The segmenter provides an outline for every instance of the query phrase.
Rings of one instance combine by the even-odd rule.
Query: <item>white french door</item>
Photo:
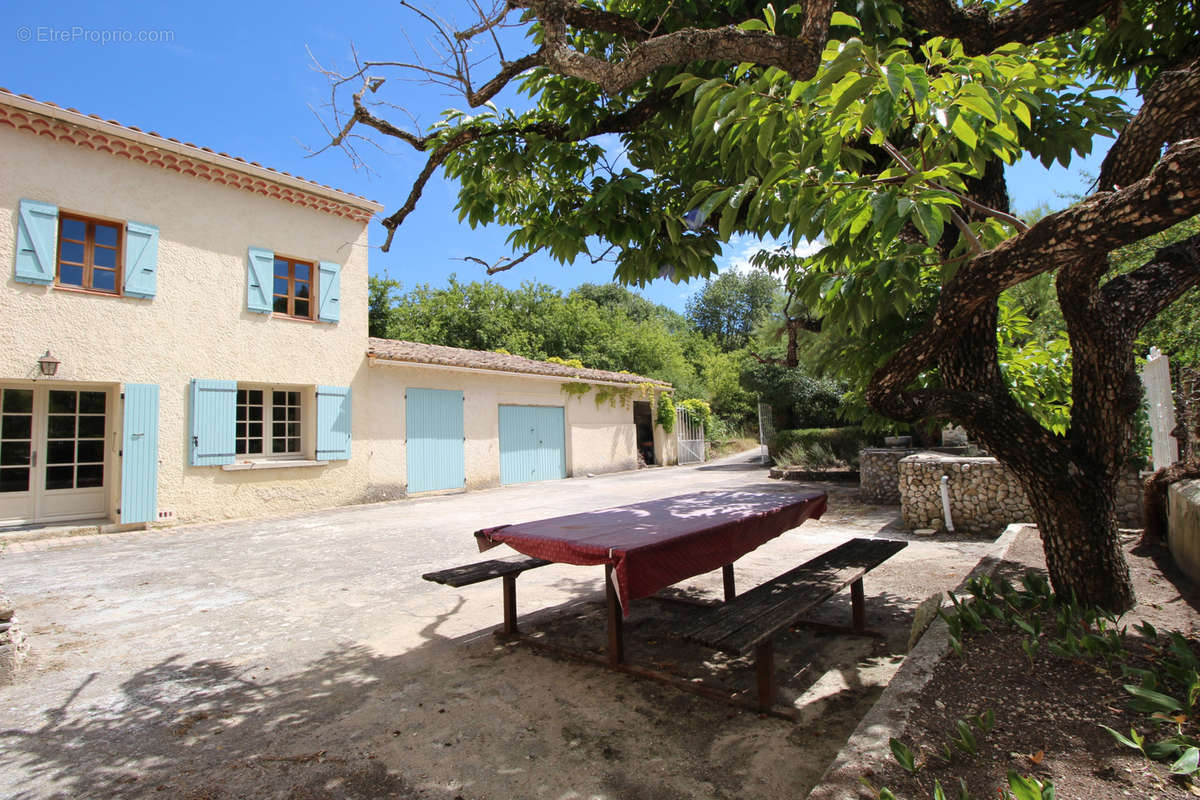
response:
[[[108,508],[107,469],[108,443],[112,434],[112,394],[107,387],[56,385],[52,387],[44,385],[0,386],[0,525],[105,517]]]

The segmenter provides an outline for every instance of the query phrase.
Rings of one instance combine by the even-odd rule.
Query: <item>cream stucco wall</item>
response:
[[[618,400],[595,403],[595,390],[585,395],[570,395],[561,391],[562,380],[493,372],[471,371],[382,362],[371,362],[368,406],[371,497],[381,499],[402,496],[407,485],[404,394],[407,387],[464,391],[465,466],[467,489],[499,486],[499,405],[535,405],[563,407],[566,427],[567,472],[569,477],[631,469],[637,466],[632,404]]]
[[[369,378],[364,354],[367,335],[367,241],[365,224],[5,127],[0,128],[0,261],[5,273],[0,289],[0,383],[29,385],[37,372],[36,359],[49,349],[62,363],[54,382],[102,385],[113,390],[126,381],[160,385],[159,508],[176,509],[183,520],[238,517],[362,501],[367,483],[368,448],[362,434],[367,428]],[[353,390],[353,458],[325,466],[232,472],[216,467],[188,467],[189,382],[193,377],[301,387],[312,412],[313,385],[350,385]],[[160,232],[156,298],[147,300],[97,295],[16,282],[13,275],[18,200],[25,198],[55,204],[63,211],[156,225]],[[247,249],[250,245],[308,260],[327,260],[342,263],[340,324],[301,322],[246,311]],[[119,499],[115,471],[120,404],[114,404],[116,422],[108,454],[111,513]],[[314,413],[306,417],[306,447],[312,454]]]

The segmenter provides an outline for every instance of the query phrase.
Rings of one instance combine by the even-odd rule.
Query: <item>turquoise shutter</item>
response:
[[[126,225],[126,256],[125,260],[124,295],[151,299],[156,293],[156,279],[159,231],[156,226],[129,221]]]
[[[16,250],[15,279],[21,282],[39,284],[51,284],[55,281],[58,231],[58,209],[53,205],[22,199],[19,203]]]
[[[325,386],[318,386],[316,390],[317,408],[317,437],[316,460],[346,460],[350,458],[351,450],[351,387]]]
[[[248,267],[247,306],[248,310],[259,313],[271,313],[273,309],[273,301],[274,253],[268,250],[251,247],[248,251]]]
[[[150,522],[157,519],[159,386],[151,384],[125,384],[124,391],[123,433],[122,443],[120,521],[124,523]]]
[[[235,455],[236,382],[227,380],[209,380],[193,379],[191,386],[191,438],[189,442],[190,462],[193,466],[220,465],[233,463]]]
[[[337,323],[340,318],[340,279],[341,265],[333,262],[320,261],[319,266],[318,309],[318,320],[322,322]]]

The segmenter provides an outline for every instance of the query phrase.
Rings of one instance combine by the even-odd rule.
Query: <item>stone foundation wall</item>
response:
[[[992,457],[967,458],[947,456],[926,452],[905,457],[898,462],[898,484],[902,517],[905,525],[913,529],[930,528],[941,531],[945,528],[940,489],[942,475],[948,476],[952,520],[956,531],[990,535],[1000,533],[1008,524],[1033,521],[1033,514],[1025,493],[1011,472]],[[1143,525],[1140,476],[1131,472],[1119,483],[1117,501],[1118,524],[1123,527],[1139,527]]]

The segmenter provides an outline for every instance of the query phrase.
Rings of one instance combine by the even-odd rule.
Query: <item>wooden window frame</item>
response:
[[[58,220],[57,245],[55,268],[55,286],[62,289],[120,297],[123,293],[124,264],[126,237],[125,222],[69,212],[60,211]],[[65,262],[69,265],[81,268],[83,272],[83,285],[62,282],[64,223],[69,220],[85,224],[83,263]],[[108,249],[115,249],[114,268],[114,290],[94,288],[95,259],[94,254],[97,247]],[[115,248],[95,244],[95,225],[117,228],[117,242]],[[77,239],[65,240],[79,244]],[[108,268],[100,267],[105,272]]]
[[[236,453],[236,460],[243,461],[293,460],[306,458],[306,406],[305,387],[297,386],[237,383],[237,391],[262,391],[261,407],[263,411],[261,420],[262,426],[261,444],[262,450],[256,453]],[[276,405],[273,396],[274,392],[294,393],[298,395],[296,405],[298,417],[296,421],[300,426],[298,437],[275,437],[273,429]],[[298,438],[299,446],[297,450],[274,451],[274,438]],[[235,431],[235,439],[248,439],[261,437],[237,436]],[[247,403],[238,405],[250,406],[255,404]],[[245,424],[249,425],[249,413]],[[281,408],[288,408],[286,403]]]
[[[272,263],[272,312],[274,316],[292,319],[313,321],[317,319],[318,287],[318,275],[316,262],[279,254],[275,254]],[[308,267],[309,277],[306,282],[309,287],[309,298],[298,298],[296,294],[296,286],[295,269],[297,264]],[[282,261],[288,264],[288,290],[286,295],[275,292],[275,282],[279,277],[275,271],[277,261]],[[305,315],[296,314],[294,309],[296,300],[306,300],[309,304],[309,313]],[[275,300],[286,297],[287,305],[287,311],[274,311]]]

